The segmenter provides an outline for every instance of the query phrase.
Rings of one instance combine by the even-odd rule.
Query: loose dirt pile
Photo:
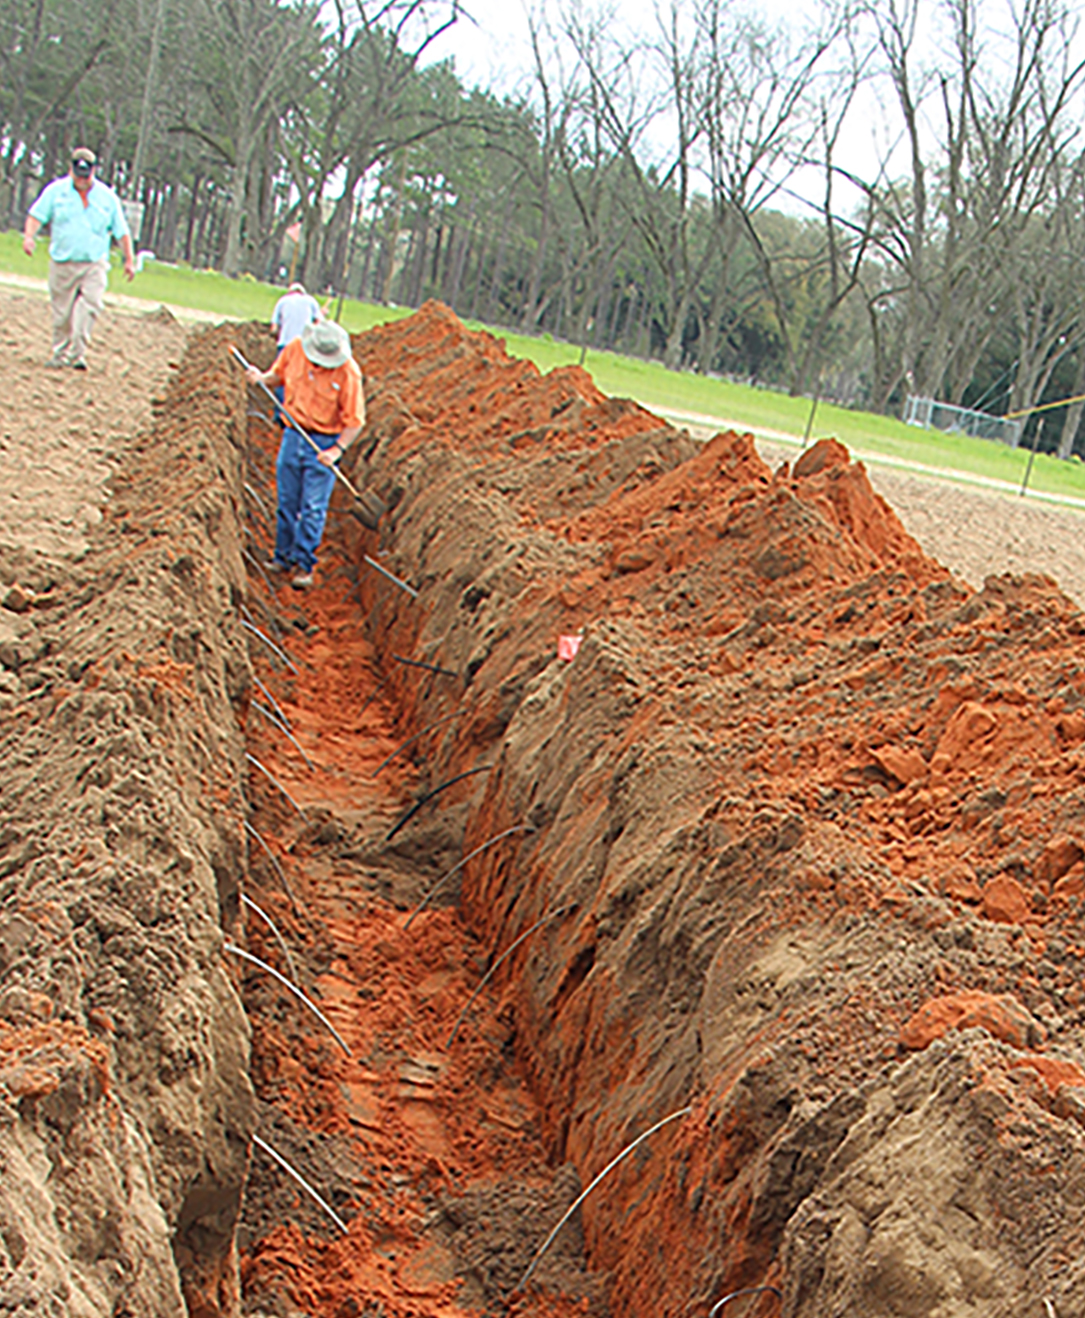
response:
[[[1048,579],[1000,577],[973,592],[923,553],[841,447],[827,441],[773,473],[738,435],[696,445],[631,403],[603,398],[580,370],[539,375],[434,306],[356,341],[371,413],[349,473],[390,503],[379,534],[363,531],[336,498],[317,591],[299,596],[263,577],[275,434],[247,401],[220,330],[196,338],[151,430],[135,442],[88,556],[28,585],[17,649],[1,657],[14,688],[0,753],[4,806],[0,844],[0,1308],[27,1312],[174,1314],[182,1288],[192,1314],[345,1314],[699,1314],[744,1285],[780,1288],[723,1312],[968,1318],[1085,1313],[1085,1052],[1081,1047],[1084,873],[1085,681],[1079,662],[1085,619]],[[540,1246],[583,1187],[645,1131],[679,1112],[607,1175],[522,1285]],[[326,1024],[274,978],[229,949],[245,948],[295,980]],[[247,357],[270,361],[271,338],[253,326],[240,336]],[[326,1201],[322,1209],[262,1146],[282,1156]],[[234,983],[253,1025],[251,1061]]]
[[[994,579],[974,594],[925,557],[839,446],[826,442],[773,475],[743,438],[723,435],[696,452],[632,405],[606,400],[575,370],[539,378],[431,307],[412,322],[368,335],[357,347],[373,396],[371,480],[397,503],[380,547],[422,594],[415,603],[364,577],[378,654],[412,654],[464,675],[462,696],[399,669],[388,680],[419,726],[462,707],[425,783],[489,763],[466,826],[465,848],[519,823],[536,831],[468,867],[462,909],[474,928],[501,947],[550,910],[576,904],[525,943],[497,977],[514,1006],[517,1037],[556,1160],[571,1159],[585,1181],[651,1123],[691,1102],[694,1114],[640,1151],[583,1210],[590,1262],[609,1271],[615,1313],[687,1312],[738,1286],[776,1279],[786,1313],[1010,1314],[1047,1295],[1064,1315],[1085,1307],[1082,1243],[1081,895],[1085,890],[1081,787],[1085,775],[1081,613],[1045,578]],[[574,662],[556,659],[557,636],[584,635]]]

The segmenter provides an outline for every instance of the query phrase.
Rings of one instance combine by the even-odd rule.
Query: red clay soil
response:
[[[319,627],[320,678],[288,707],[311,754],[379,688],[366,771],[411,735],[431,729],[379,775],[383,797],[306,780],[295,762],[286,784],[303,804],[331,803],[336,860],[325,878],[305,870],[304,906],[329,944],[323,991],[371,1077],[346,1089],[388,1174],[411,1185],[415,1252],[394,1228],[396,1195],[361,1176],[373,1206],[360,1254],[386,1271],[367,1280],[337,1250],[319,1284],[291,1227],[249,1245],[248,1284],[305,1276],[306,1295],[335,1312],[337,1271],[386,1307],[408,1302],[378,1241],[408,1270],[430,1249],[425,1223],[480,1179],[547,1185],[538,1147],[476,1137],[495,1108],[532,1114],[552,1166],[573,1168],[582,1186],[655,1121],[693,1107],[638,1148],[583,1205],[584,1240],[595,1286],[540,1272],[527,1291],[548,1314],[571,1295],[616,1314],[697,1313],[739,1286],[775,1283],[784,1295],[743,1301],[749,1314],[1007,1315],[1038,1294],[1067,1316],[1085,1304],[1080,1200],[1085,1102],[1081,1022],[1085,681],[1078,663],[1084,620],[1050,580],[997,578],[973,594],[921,552],[840,445],[826,440],[773,474],[740,435],[696,445],[629,402],[607,399],[575,368],[544,377],[433,305],[356,340],[371,416],[350,473],[392,505],[378,535],[362,530],[336,500],[329,562],[303,608]],[[303,1090],[289,1042],[257,1032],[258,1090],[304,1130],[342,1130],[346,1118],[334,1085]],[[499,1304],[575,1190],[573,1181],[540,1219],[522,1222],[525,1249],[494,1285],[460,1291],[461,1302]],[[439,901],[403,928],[422,891],[467,854],[512,827],[520,830],[465,864],[456,918]],[[501,969],[449,1050],[442,1040],[482,969],[542,918]],[[401,811],[458,774],[467,774],[386,841]],[[420,592],[414,599],[366,566],[374,556]],[[501,1058],[499,1100],[473,1086]],[[368,994],[365,1025],[341,1009],[359,989]],[[556,657],[561,634],[584,636],[572,663]],[[420,1313],[454,1301],[455,1286],[430,1296]],[[501,1240],[508,1226],[488,1219],[474,1233]],[[362,618],[373,652],[353,652]],[[341,686],[341,652],[357,686]]]

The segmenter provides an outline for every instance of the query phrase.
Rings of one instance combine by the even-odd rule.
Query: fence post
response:
[[[1024,497],[1029,480],[1040,436],[1043,430],[1045,418],[1040,418],[1035,431],[1023,480],[1019,496]]]

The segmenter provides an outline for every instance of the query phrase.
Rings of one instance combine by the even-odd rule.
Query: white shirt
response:
[[[277,344],[280,349],[299,336],[307,325],[319,319],[321,313],[318,303],[310,294],[294,292],[286,294],[278,300],[272,313],[271,324],[278,332]]]

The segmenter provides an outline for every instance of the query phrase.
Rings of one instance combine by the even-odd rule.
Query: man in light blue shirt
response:
[[[131,281],[135,272],[132,241],[120,201],[113,190],[93,177],[97,158],[88,147],[73,150],[70,173],[48,184],[30,208],[24,228],[23,247],[28,256],[34,254],[37,232],[47,224],[51,229],[49,286],[52,311],[53,354],[48,366],[87,370],[85,354],[97,315],[101,314],[108,273],[110,241],[115,238],[122,248],[125,276]]]

